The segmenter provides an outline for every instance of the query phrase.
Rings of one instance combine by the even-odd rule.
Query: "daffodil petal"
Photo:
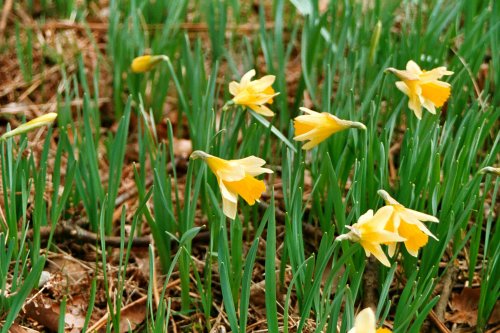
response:
[[[439,219],[434,216],[423,213],[407,208],[406,207],[406,212],[410,214],[420,221],[428,221],[436,223],[440,222],[439,221]]]
[[[267,75],[263,77],[250,83],[249,86],[256,91],[263,91],[269,87],[274,83],[276,77],[273,75]]]
[[[367,308],[358,313],[355,319],[355,332],[358,333],[375,333],[375,329],[376,321],[375,315],[372,309],[371,308]]]
[[[241,89],[240,88],[240,84],[234,81],[233,81],[229,83],[229,92],[234,96],[235,96],[239,93]]]
[[[406,69],[409,72],[414,74],[418,74],[418,75],[422,73],[422,71],[420,67],[412,60],[411,60],[407,62]]]
[[[251,80],[256,74],[255,70],[253,69],[251,70],[250,70],[242,76],[240,83],[243,87],[247,87],[245,86],[248,85]]]
[[[236,216],[237,212],[237,202],[234,202],[227,199],[223,197],[222,199],[223,201],[223,213],[228,217],[234,220]]]
[[[384,265],[388,267],[390,267],[390,263],[387,257],[379,244],[373,244],[369,242],[365,242],[361,239],[360,243],[364,249],[375,256],[377,260],[378,260]]]

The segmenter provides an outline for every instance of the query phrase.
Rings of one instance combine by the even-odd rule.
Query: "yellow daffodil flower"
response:
[[[302,148],[306,150],[311,149],[335,133],[350,128],[356,128],[366,130],[366,127],[362,123],[339,119],[339,118],[326,112],[319,113],[301,106],[300,110],[308,114],[306,115],[297,116],[294,120],[295,135],[294,140],[299,141],[303,141],[310,140]]]
[[[0,138],[2,141],[10,137],[31,131],[37,128],[52,124],[57,117],[57,113],[52,112],[33,119],[25,123],[10,131],[3,134]]]
[[[386,230],[386,226],[393,212],[392,207],[388,207],[386,206],[377,211],[374,216],[372,209],[368,211],[359,218],[358,222],[350,226],[345,226],[351,231],[346,234],[341,235],[336,238],[336,240],[341,240],[348,239],[354,242],[359,242],[368,257],[372,254],[383,264],[389,268],[390,264],[381,246],[382,244],[405,241],[406,239],[393,232]]]
[[[500,167],[496,168],[497,167],[487,166],[489,167],[482,168],[480,171],[481,174],[484,174],[489,173],[494,174],[498,176],[500,176]]]
[[[239,83],[234,81],[230,82],[229,87],[229,91],[234,97],[232,100],[235,104],[248,107],[257,113],[266,116],[274,116],[274,114],[265,104],[272,104],[275,96],[279,94],[275,92],[272,86],[275,80],[275,75],[267,75],[257,80],[251,81],[251,79],[257,74],[253,69],[244,74]]]
[[[361,311],[356,315],[354,327],[347,333],[391,333],[391,331],[387,329],[383,328],[376,329],[376,320],[374,312],[371,308],[366,308]]]
[[[414,112],[419,120],[422,116],[422,106],[432,114],[436,113],[435,107],[441,107],[449,98],[451,90],[451,84],[438,80],[445,75],[452,75],[453,71],[449,71],[444,67],[439,67],[428,71],[422,70],[415,62],[410,60],[406,66],[406,70],[400,70],[393,68],[386,69],[396,75],[401,81],[396,82],[396,87],[409,97],[408,107]]]
[[[247,157],[243,159],[233,160],[226,160],[213,156],[202,151],[194,151],[191,155],[191,159],[201,158],[206,162],[211,170],[216,176],[221,191],[223,202],[223,211],[226,216],[232,219],[236,217],[238,195],[240,196],[250,205],[255,204],[266,189],[264,182],[255,178],[257,176],[263,173],[273,173],[272,170],[262,167],[266,162],[262,159],[252,156]]]
[[[162,61],[164,61],[168,58],[164,55],[159,55],[155,56],[149,55],[143,55],[145,56],[140,56],[133,59],[131,66],[131,70],[135,73],[143,73],[149,71],[155,67],[156,65]]]
[[[392,213],[389,222],[386,226],[386,230],[397,233],[402,237],[406,239],[404,243],[407,250],[411,255],[416,257],[420,248],[427,244],[429,236],[437,240],[437,239],[427,228],[421,221],[429,221],[438,223],[439,221],[436,217],[406,208],[389,195],[385,190],[379,190],[378,193],[384,200],[387,206],[383,207],[392,207]],[[396,244],[394,242],[388,243],[389,249],[389,256],[394,256]]]

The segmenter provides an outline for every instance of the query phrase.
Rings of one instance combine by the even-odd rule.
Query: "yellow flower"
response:
[[[223,211],[226,216],[232,219],[236,217],[237,204],[238,196],[240,196],[250,205],[255,204],[266,189],[264,182],[255,178],[257,176],[263,173],[273,173],[272,170],[262,167],[266,162],[262,159],[252,156],[247,157],[243,159],[233,160],[226,160],[219,158],[198,150],[191,154],[191,159],[201,158],[206,162],[211,170],[216,176],[221,191],[223,202]]]
[[[490,173],[494,174],[498,176],[500,176],[500,167],[496,168],[496,167],[489,166],[484,168],[483,168],[479,171],[481,174]]]
[[[402,237],[406,239],[404,243],[407,250],[411,255],[416,257],[420,248],[427,244],[429,236],[437,240],[437,239],[427,228],[421,221],[429,221],[438,223],[439,221],[436,217],[406,208],[389,195],[385,190],[379,190],[378,193],[384,200],[387,206],[383,208],[392,207],[392,213],[389,222],[386,226],[386,230],[397,233]],[[389,247],[389,254],[391,257],[395,254],[396,243],[388,243]]]
[[[145,56],[140,56],[133,59],[131,66],[131,70],[135,73],[143,73],[149,71],[155,67],[158,63],[167,59],[167,57],[163,55],[154,56],[148,55],[143,55]]]
[[[28,132],[32,130],[43,126],[50,125],[54,122],[57,117],[57,113],[52,112],[33,119],[17,127],[17,128],[3,134],[0,138],[3,140],[13,136]]]
[[[419,120],[422,116],[422,106],[434,115],[436,112],[435,107],[440,107],[449,99],[451,88],[451,84],[438,80],[445,75],[452,75],[453,71],[449,71],[444,67],[439,67],[428,71],[422,70],[415,62],[410,60],[406,66],[406,70],[400,70],[393,68],[386,69],[396,75],[401,81],[396,82],[396,87],[409,97],[408,107],[413,111]]]
[[[306,149],[311,149],[335,133],[350,128],[356,128],[366,130],[366,127],[362,123],[339,119],[339,118],[326,112],[319,113],[301,106],[300,110],[308,114],[306,115],[297,116],[294,120],[295,135],[294,140],[299,141],[303,141],[310,140],[301,148]]]
[[[383,328],[376,329],[376,320],[374,312],[371,308],[366,308],[358,313],[355,319],[355,323],[353,328],[347,332],[350,333],[391,333],[391,331],[387,329]]]
[[[386,206],[377,211],[374,216],[372,209],[368,211],[359,218],[358,222],[350,226],[345,226],[351,231],[346,234],[341,235],[336,238],[336,240],[341,240],[348,239],[355,242],[359,242],[368,257],[372,254],[383,264],[386,266],[391,266],[385,254],[382,249],[381,245],[392,242],[400,242],[406,239],[393,232],[388,231],[385,228],[392,214],[393,210],[392,208]]]
[[[239,83],[234,81],[230,82],[229,87],[229,91],[235,97],[231,100],[236,104],[248,107],[254,111],[265,116],[273,116],[274,114],[265,104],[273,104],[273,98],[280,93],[276,93],[272,87],[275,80],[275,75],[269,75],[265,76],[260,79],[252,81],[250,80],[257,74],[253,69],[244,74]]]

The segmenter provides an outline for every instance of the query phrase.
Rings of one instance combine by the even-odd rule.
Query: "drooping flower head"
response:
[[[482,168],[479,172],[482,174],[490,173],[495,175],[500,176],[500,167],[496,167],[489,166]]]
[[[294,120],[295,135],[294,140],[299,141],[304,141],[309,140],[302,148],[306,150],[311,149],[326,139],[333,134],[349,128],[356,128],[366,130],[365,124],[341,119],[329,113],[325,112],[320,113],[301,106],[300,110],[306,113],[306,115],[297,116]]]
[[[388,223],[385,228],[389,231],[394,232],[406,239],[404,243],[407,250],[411,255],[416,257],[420,248],[427,244],[429,236],[437,240],[437,239],[421,221],[440,222],[437,218],[431,215],[425,214],[405,207],[398,202],[393,198],[384,190],[379,190],[377,193],[383,198],[387,206],[383,208],[392,207],[393,210]],[[396,243],[388,243],[389,249],[389,254],[391,257],[395,254]]]
[[[0,138],[0,140],[3,140],[13,136],[28,132],[40,127],[50,125],[54,122],[57,117],[57,113],[51,112],[33,119],[25,123],[10,131],[3,134]]]
[[[383,328],[376,329],[376,320],[374,312],[371,308],[366,308],[361,311],[356,315],[354,327],[347,333],[391,333],[391,331],[387,329]]]
[[[153,69],[156,65],[162,61],[166,60],[168,58],[164,55],[158,55],[154,56],[150,55],[145,55],[134,58],[131,64],[131,70],[135,73],[142,73],[147,72]]]
[[[253,69],[244,74],[239,83],[235,81],[230,82],[229,87],[229,91],[234,97],[232,100],[235,104],[250,108],[257,113],[266,116],[274,116],[274,113],[264,104],[272,104],[275,96],[279,94],[275,92],[272,86],[275,80],[275,75],[267,75],[257,80],[250,80],[257,74]]]
[[[354,242],[359,242],[368,257],[372,254],[383,264],[389,268],[390,264],[381,246],[382,244],[405,241],[405,239],[396,233],[386,230],[385,228],[393,211],[391,207],[386,206],[378,210],[374,216],[373,210],[369,210],[357,220],[359,221],[351,226],[346,226],[350,231],[346,234],[341,235],[336,238],[336,240],[341,240],[348,239]]]
[[[219,158],[198,150],[191,153],[191,159],[201,158],[205,161],[211,170],[216,176],[221,192],[223,203],[223,211],[226,216],[232,219],[236,218],[238,196],[240,196],[250,205],[255,204],[266,189],[264,182],[255,178],[255,177],[264,173],[273,173],[272,170],[262,167],[266,162],[262,159],[252,156],[236,160],[226,160]]]
[[[449,98],[451,90],[451,84],[438,80],[445,75],[452,75],[453,71],[449,71],[444,67],[439,67],[428,71],[422,70],[414,61],[410,60],[406,66],[406,70],[399,70],[391,67],[386,69],[394,74],[401,80],[396,82],[396,87],[409,97],[408,107],[414,112],[418,119],[422,119],[422,106],[433,114],[437,113],[435,107],[441,107]]]

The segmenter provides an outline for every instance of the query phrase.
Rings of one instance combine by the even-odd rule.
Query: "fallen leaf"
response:
[[[147,296],[143,296],[143,297],[127,305],[121,309],[120,320],[120,332],[127,332],[131,331],[145,320],[147,312]],[[86,333],[98,331],[103,331],[104,327],[108,320],[109,313],[107,313],[89,328],[87,329]]]
[[[27,333],[27,332],[24,328],[19,325],[15,323],[9,328],[9,333]]]
[[[24,306],[24,313],[29,317],[51,331],[57,332],[59,327],[60,309],[60,303],[51,299],[43,297],[37,297],[37,298]],[[84,325],[85,319],[86,304],[82,304],[84,303],[83,297],[79,298],[78,296],[67,301],[64,320],[65,322],[65,332],[74,333],[80,332]]]
[[[447,321],[459,324],[467,324],[472,327],[477,325],[478,305],[480,297],[480,288],[471,288],[465,287],[460,294],[454,293],[452,297],[450,306],[454,313],[444,315]],[[497,301],[490,318],[488,322],[490,324],[495,323],[500,321],[500,301]]]
[[[131,330],[133,331],[135,327],[142,323],[145,320],[147,311],[146,300],[147,298],[137,300],[141,302],[134,302],[123,308],[121,312],[120,321],[120,332],[128,332]]]

